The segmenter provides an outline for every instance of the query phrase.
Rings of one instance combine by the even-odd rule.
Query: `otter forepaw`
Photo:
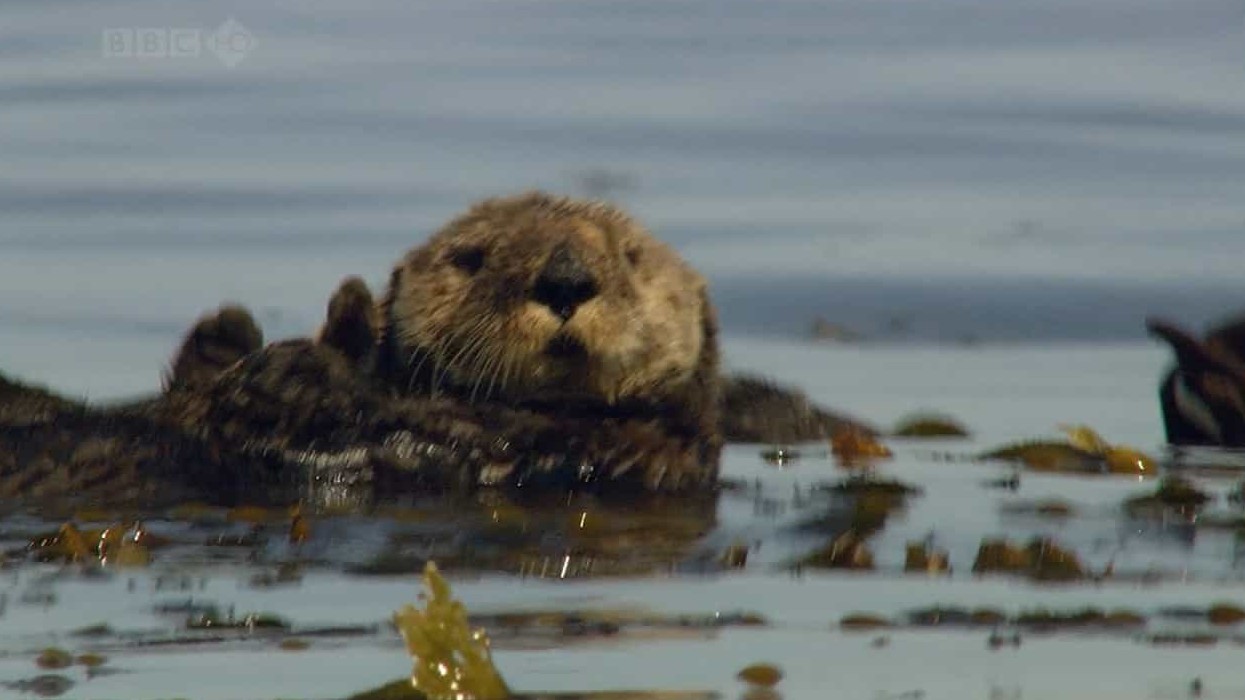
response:
[[[357,367],[369,371],[375,361],[380,330],[379,315],[372,295],[363,279],[351,276],[342,282],[329,301],[326,320],[317,337],[317,342],[333,348],[347,356]]]
[[[230,304],[221,306],[217,311],[201,317],[183,340],[166,377],[166,389],[204,386],[211,381],[222,371],[247,355],[261,348],[263,344],[263,333],[251,313],[245,307]]]

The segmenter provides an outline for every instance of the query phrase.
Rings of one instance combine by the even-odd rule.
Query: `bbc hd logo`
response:
[[[183,59],[196,58],[206,53],[212,55],[227,68],[234,68],[244,60],[258,45],[256,38],[245,26],[231,17],[210,33],[194,28],[151,27],[107,28],[102,31],[102,54],[104,58],[115,58],[140,60],[157,59]]]

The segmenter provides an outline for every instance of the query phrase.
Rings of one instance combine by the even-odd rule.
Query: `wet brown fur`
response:
[[[202,387],[212,382],[220,372],[245,356],[261,348],[263,344],[262,332],[248,310],[234,303],[221,306],[216,312],[202,316],[192,328],[183,341],[165,378],[165,388],[185,388]]]
[[[548,399],[582,398],[614,404],[637,400],[656,404],[683,403],[686,411],[699,412],[717,400],[697,384],[701,375],[717,369],[716,323],[703,278],[622,211],[607,204],[533,193],[481,202],[404,257],[393,272],[381,312],[389,371],[418,391],[449,384],[491,398],[514,402]],[[579,260],[597,291],[564,320],[537,297],[542,270],[559,246]],[[571,357],[557,357],[548,348],[558,338],[580,345],[585,352]]]
[[[1166,342],[1173,350],[1176,365],[1165,374],[1160,383],[1160,401],[1167,441],[1174,445],[1200,445],[1234,447],[1245,447],[1245,318],[1232,319],[1210,330],[1204,338],[1199,338],[1169,321],[1153,318],[1147,320],[1147,328],[1151,335]]]
[[[532,193],[480,202],[409,253],[396,266],[381,305],[381,374],[385,382],[407,394],[433,396],[445,392],[471,402],[490,401],[566,417],[580,413],[606,419],[648,422],[669,441],[687,445],[681,459],[650,466],[649,482],[656,488],[666,479],[712,483],[721,446],[719,363],[716,318],[703,278],[632,218],[610,204]],[[550,263],[561,251],[593,290],[564,317],[540,292]],[[553,351],[557,343],[572,346],[569,354]]]
[[[356,505],[403,493],[471,490],[485,485],[540,491],[586,490],[606,494],[713,492],[723,438],[782,441],[826,437],[842,419],[810,405],[802,395],[753,380],[724,380],[719,373],[716,318],[701,277],[617,208],[534,193],[480,203],[402,259],[379,305],[359,279],[346,279],[329,302],[325,324],[315,340],[284,341],[259,348],[260,331],[246,310],[229,306],[199,320],[179,351],[163,396],[112,410],[84,406],[20,384],[0,384],[0,498],[68,494],[139,498],[194,496],[220,502],[301,500],[322,505]],[[592,288],[566,304],[547,292],[551,271]]]

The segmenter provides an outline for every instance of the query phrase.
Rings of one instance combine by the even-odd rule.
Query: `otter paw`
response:
[[[214,379],[220,372],[261,347],[263,343],[262,331],[248,310],[240,305],[223,305],[215,312],[201,317],[184,339],[166,377],[166,389],[177,388],[202,387]]]
[[[354,276],[344,279],[329,301],[326,320],[317,337],[317,342],[335,349],[343,354],[360,369],[370,370],[375,360],[380,329],[379,316],[372,294],[363,280]]]

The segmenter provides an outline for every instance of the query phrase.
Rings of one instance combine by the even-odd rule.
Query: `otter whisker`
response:
[[[480,386],[486,374],[490,371],[493,360],[491,354],[486,354],[488,347],[483,341],[483,336],[479,336],[476,340],[470,360],[472,368],[471,373],[474,379],[469,397],[469,402],[474,403]]]
[[[485,376],[493,372],[496,361],[493,335],[484,331],[488,328],[485,320],[480,320],[469,328],[467,333],[462,333],[473,337],[464,345],[468,352],[463,353],[463,363],[468,374],[474,378],[469,397],[469,401],[474,403]]]
[[[452,340],[450,344],[459,346],[458,350],[447,362],[447,367],[452,367],[458,364],[459,361],[475,343],[479,339],[471,337],[478,323],[460,330],[452,335]],[[461,338],[466,338],[466,342],[458,343]]]
[[[469,338],[472,334],[474,325],[458,329],[448,335],[445,340],[440,346],[442,350],[439,356],[438,368],[436,374],[434,387],[438,391],[443,380],[452,386],[453,382],[449,380],[454,374],[456,369],[461,369],[463,365],[460,361],[469,350],[472,344],[470,340],[463,342],[464,338]]]
[[[484,396],[486,400],[493,396],[494,389],[497,383],[498,378],[504,369],[505,365],[505,360],[504,353],[500,352],[496,346],[488,348],[487,364],[486,364],[488,379],[487,385],[485,385]]]
[[[446,347],[458,347],[458,351],[446,360],[444,371],[438,376],[438,382],[448,375],[452,375],[455,369],[469,369],[471,364],[471,358],[477,347],[488,339],[479,332],[483,322],[482,320],[478,320],[474,323],[457,330],[450,337]]]
[[[426,350],[427,355],[425,359],[432,359],[432,365],[431,374],[428,378],[428,389],[430,398],[437,395],[440,373],[440,368],[446,343],[443,339],[436,343],[430,348]]]
[[[441,355],[439,352],[434,360],[432,380],[430,384],[430,396],[434,398],[438,397],[440,383],[443,372],[441,362]]]
[[[416,360],[416,356],[420,354],[420,359],[417,365],[408,374],[408,380],[406,389],[407,393],[412,393],[418,373],[423,364],[426,359],[426,354],[421,354],[417,348],[411,352],[407,360],[406,364],[409,368]]]
[[[491,371],[489,373],[489,380],[485,392],[485,400],[491,399],[497,381],[501,376],[503,371],[507,366],[504,355],[494,349],[490,358]],[[504,389],[504,380],[503,382],[503,391]]]
[[[447,363],[449,369],[456,367],[465,370],[466,376],[477,376],[477,372],[473,369],[477,363],[477,359],[481,351],[486,344],[488,339],[485,335],[479,332],[483,322],[479,321],[462,329],[453,335],[455,344],[459,344],[459,350]]]
[[[477,337],[472,341],[470,354],[465,359],[468,369],[468,374],[474,378],[472,382],[468,401],[473,404],[484,373],[488,365],[488,358],[482,356],[487,348],[481,337]]]
[[[502,376],[501,390],[504,394],[509,392],[509,384],[514,363],[513,356],[503,351],[499,353],[502,359],[502,364],[504,368],[504,372]]]
[[[477,394],[486,373],[491,371],[492,362],[491,357],[486,359],[476,366],[476,371],[473,372],[475,379],[472,384],[471,391],[469,395],[469,402],[474,404],[476,400]]]
[[[412,391],[414,387],[419,380],[420,374],[428,360],[434,356],[439,354],[442,343],[439,342],[430,349],[416,348],[411,352],[411,361],[408,361],[408,367],[418,354],[419,360],[411,372],[408,381],[407,392]]]
[[[504,355],[493,348],[487,363],[489,381],[485,390],[485,400],[491,398],[498,378],[505,366],[505,359]]]

